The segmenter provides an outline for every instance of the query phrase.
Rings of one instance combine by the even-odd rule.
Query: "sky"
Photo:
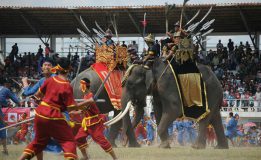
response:
[[[132,5],[130,6],[149,5],[163,5],[167,2],[169,4],[182,4],[184,0],[128,0],[130,1],[122,0],[0,0],[0,7],[7,6],[26,7],[30,6],[35,7],[63,7],[67,8],[85,6],[125,6]],[[225,4],[232,3],[261,3],[261,0],[216,0],[212,1],[208,0],[189,0],[188,4],[218,4],[227,3]]]

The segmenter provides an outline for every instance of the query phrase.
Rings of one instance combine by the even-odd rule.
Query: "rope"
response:
[[[122,88],[125,84],[127,79],[131,73],[131,72],[134,67],[138,66],[138,64],[132,64],[125,73],[124,78],[123,76],[122,80],[121,84],[122,82]]]
[[[170,65],[167,65],[160,76],[157,80],[156,82],[158,82],[166,71],[169,66]],[[170,64],[174,58],[174,57],[173,55],[170,61]]]

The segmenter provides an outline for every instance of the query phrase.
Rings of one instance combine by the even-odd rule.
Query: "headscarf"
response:
[[[67,73],[68,71],[69,73],[69,69],[67,69],[67,70],[63,68],[58,64],[54,67],[50,69],[52,70],[49,70],[53,73],[56,73],[58,71],[62,71]]]

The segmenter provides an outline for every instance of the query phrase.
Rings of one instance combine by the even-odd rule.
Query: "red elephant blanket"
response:
[[[124,74],[124,71],[117,70],[113,70],[110,75],[108,79],[105,84],[105,88],[107,93],[109,97],[111,102],[115,109],[120,110],[121,108],[121,94],[122,92],[121,81]],[[102,82],[103,81],[104,81],[109,72],[107,66],[101,63],[96,63],[91,66],[91,67],[98,75]]]

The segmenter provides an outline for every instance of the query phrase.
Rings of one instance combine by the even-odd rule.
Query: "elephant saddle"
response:
[[[204,84],[201,73],[199,71],[195,62],[191,61],[186,61],[182,63],[182,64],[174,62],[170,64],[169,62],[169,65],[173,68],[172,70],[178,85],[179,91],[179,92],[183,106],[183,116],[195,119],[198,121],[204,118],[209,112],[208,104],[207,100],[205,84]]]

